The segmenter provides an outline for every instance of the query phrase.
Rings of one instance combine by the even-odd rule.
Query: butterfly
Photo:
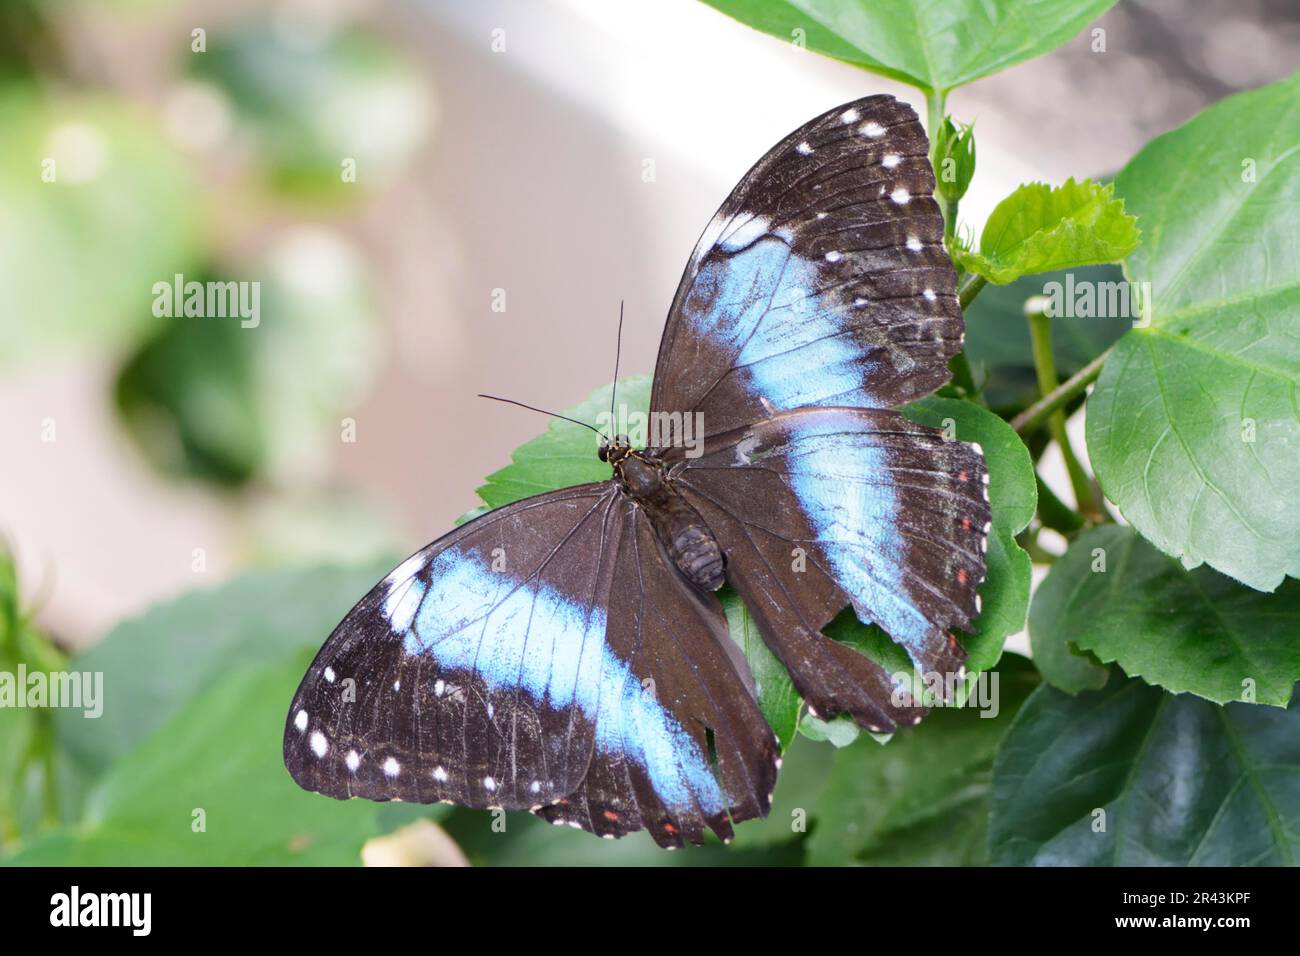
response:
[[[893,409],[942,386],[964,337],[954,269],[946,252],[925,133],[910,106],[880,94],[830,110],[783,139],[746,174],[704,231],[687,265],[663,333],[652,386],[651,415],[696,414],[705,427],[697,455],[676,444],[636,449],[624,435],[601,441],[595,453],[612,467],[610,479],[534,496],[483,514],[407,558],[348,613],[315,657],[293,699],[285,726],[284,763],[301,787],[328,795],[523,810],[612,839],[643,828],[664,848],[733,836],[733,824],[767,815],[780,764],[779,742],[759,709],[752,677],[729,631],[716,591],[725,579],[737,592],[814,716],[846,715],[871,732],[917,723],[923,712],[877,663],[821,631],[845,607],[889,633],[924,673],[960,674],[965,654],[952,633],[977,617],[990,517],[982,450],[910,421]]]

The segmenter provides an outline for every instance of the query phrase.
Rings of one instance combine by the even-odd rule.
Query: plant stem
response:
[[[1047,415],[1047,423],[1053,439],[1060,449],[1079,511],[1090,520],[1103,520],[1104,513],[1095,500],[1090,477],[1080,463],[1069,439],[1063,405],[1059,405]],[[1027,312],[1033,355],[1040,391],[1044,396],[1052,394],[1060,387],[1052,351],[1051,319],[1041,308]]]
[[[1012,427],[1022,436],[1033,432],[1043,424],[1053,412],[1063,407],[1095,381],[1099,375],[1111,351],[1109,348],[1068,379],[1011,420]]]
[[[979,293],[987,284],[987,279],[983,276],[976,273],[969,276],[959,289],[959,304],[964,312]]]
[[[974,401],[982,401],[979,397],[979,388],[975,381],[973,372],[964,351],[953,356],[949,363],[949,368],[953,375],[952,384],[963,393],[963,397],[967,397]]]
[[[930,145],[930,161],[937,177],[941,174],[936,164],[939,133],[944,120],[946,105],[946,91],[934,90],[927,94],[927,133]],[[953,374],[953,385],[967,397],[978,401],[980,389],[976,383],[968,358],[963,350],[953,357],[949,366]],[[949,204],[936,188],[934,197],[943,216],[945,240],[951,239],[955,232],[957,203]],[[961,308],[965,309],[970,299],[959,293]],[[982,287],[982,283],[973,289],[969,298],[974,297]]]
[[[972,369],[964,350],[953,357],[950,363],[950,368],[953,373],[953,384],[973,399],[979,399],[979,388],[975,381]],[[959,303],[963,313],[988,280],[978,275],[970,275],[959,289]]]
[[[1051,565],[1057,560],[1057,556],[1043,549],[1038,542],[1038,531],[1028,529],[1017,536],[1016,540],[1018,545],[1029,554],[1031,561],[1035,564],[1044,564]]]
[[[930,160],[937,179],[940,172],[936,164],[939,134],[944,119],[946,106],[946,92],[942,90],[934,90],[927,94],[927,131],[930,147]],[[937,188],[934,195],[944,219],[944,238],[950,237],[955,229],[955,208],[951,209]]]

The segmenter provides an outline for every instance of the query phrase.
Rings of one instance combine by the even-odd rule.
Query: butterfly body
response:
[[[617,485],[646,513],[659,541],[676,567],[692,585],[708,592],[717,591],[725,581],[725,558],[719,543],[699,513],[674,486],[659,456],[653,452],[628,451],[611,459]]]
[[[654,377],[649,413],[700,423],[691,453],[662,440],[637,451],[623,435],[599,445],[597,455],[612,466],[612,478],[514,501],[470,521],[411,556],[361,600],[332,633],[303,678],[285,723],[284,762],[300,786],[338,798],[398,799],[523,810],[609,838],[645,828],[665,848],[731,836],[733,824],[768,814],[782,747],[759,709],[754,682],[715,591],[728,581],[811,713],[848,716],[864,729],[887,732],[919,721],[924,711],[877,662],[822,632],[846,607],[900,644],[918,671],[961,674],[965,654],[954,633],[977,617],[990,521],[983,452],[893,410],[943,385],[964,333],[953,266],[946,253],[924,131],[911,108],[889,96],[870,96],[822,114],[781,141],[745,176],[707,226],[685,270],[665,328]]]

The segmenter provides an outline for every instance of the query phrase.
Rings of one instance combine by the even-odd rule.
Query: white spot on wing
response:
[[[843,123],[848,124],[855,122],[860,118],[860,114],[856,109],[850,108],[843,113],[840,118]]]
[[[923,245],[919,238],[915,236],[909,236],[906,241],[906,246],[910,251],[918,252],[922,250]]]
[[[334,670],[330,667],[327,666],[324,671],[324,676],[327,682],[332,683],[335,681],[336,677]]]
[[[881,165],[888,170],[896,167],[901,163],[901,158],[898,154],[888,153],[881,158]]]
[[[328,742],[323,733],[319,731],[314,731],[310,738],[310,745],[313,752],[318,758],[324,757],[328,751]]]
[[[435,697],[436,696],[440,697],[443,693],[445,689],[445,684],[443,680],[439,679],[435,681],[434,688]]]
[[[390,778],[396,778],[400,772],[400,764],[396,759],[390,756],[385,761],[383,765],[383,771],[386,776]]]
[[[432,772],[433,779],[439,782],[444,782],[448,779],[448,775],[444,767],[438,766]]]
[[[806,155],[810,154],[814,151],[808,142],[804,141],[798,144],[796,151],[802,155]]]
[[[934,291],[930,288],[926,288],[923,292],[923,297],[929,301],[936,301],[936,295]]]
[[[842,258],[842,254],[837,251],[831,251],[826,253],[825,258],[828,262],[837,262]]]
[[[859,128],[859,132],[863,135],[869,138],[878,138],[884,136],[886,130],[882,125],[874,121],[868,121]]]
[[[495,791],[497,786],[496,782],[492,776],[488,776],[483,779],[483,786],[489,791]]]
[[[418,553],[406,559],[384,579],[390,593],[394,587],[408,580],[416,574],[426,562],[422,554]]]
[[[294,723],[296,728],[301,732],[305,731],[308,725],[308,715],[306,711],[300,709],[296,715]]]
[[[346,766],[350,772],[354,772],[358,769],[360,762],[360,757],[355,750],[350,750],[347,754],[345,760]]]
[[[899,186],[889,195],[893,202],[900,205],[904,205],[908,203],[910,199],[910,193],[906,188]]]

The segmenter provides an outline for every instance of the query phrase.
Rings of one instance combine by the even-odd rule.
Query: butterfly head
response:
[[[602,438],[597,453],[600,460],[607,462],[616,468],[626,458],[632,453],[632,449],[629,437],[625,435],[617,435],[611,440]]]

